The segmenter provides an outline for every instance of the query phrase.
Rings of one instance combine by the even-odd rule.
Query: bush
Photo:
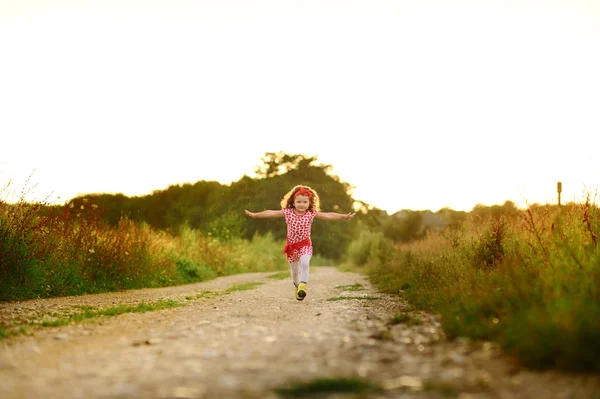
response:
[[[383,233],[377,233],[366,231],[362,231],[357,239],[351,242],[348,249],[348,260],[354,265],[359,266],[363,266],[370,262],[374,262],[378,264],[385,264],[393,255],[393,244],[391,240],[385,238]]]
[[[383,232],[385,237],[395,242],[407,242],[418,239],[423,238],[426,233],[426,229],[423,223],[424,218],[422,213],[414,211],[407,211],[405,216],[401,217],[394,215],[389,218],[383,228]]]
[[[506,229],[506,224],[505,219],[501,218],[492,221],[484,233],[473,244],[473,254],[471,264],[478,269],[492,269],[504,259],[504,249],[507,232]]]

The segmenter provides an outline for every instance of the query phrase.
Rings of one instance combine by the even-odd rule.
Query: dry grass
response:
[[[594,337],[600,336],[600,213],[598,206],[589,201],[582,203],[570,203],[563,206],[537,205],[510,215],[497,215],[483,219],[469,219],[460,226],[427,235],[423,240],[396,246],[394,258],[387,262],[379,262],[371,257],[366,269],[379,288],[387,292],[400,293],[418,307],[442,314],[444,329],[449,337],[465,336],[498,340],[528,366],[542,368],[559,368],[569,370],[600,370],[600,341]]]
[[[143,223],[136,223],[124,217],[114,226],[108,225],[103,218],[102,210],[86,200],[68,203],[63,206],[51,206],[45,203],[29,203],[20,199],[15,205],[0,201],[0,301],[9,301],[43,297],[72,295],[138,288],[166,286],[208,280],[218,276],[251,271],[272,271],[285,269],[286,264],[281,252],[282,244],[276,242],[270,237],[256,237],[254,241],[234,240],[224,243],[184,226],[176,236],[157,230]]]

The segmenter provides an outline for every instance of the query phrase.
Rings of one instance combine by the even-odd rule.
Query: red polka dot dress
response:
[[[293,244],[308,240],[307,244],[286,254],[287,261],[291,263],[296,261],[303,255],[307,255],[312,256],[313,249],[310,240],[312,222],[317,213],[316,211],[311,211],[307,210],[303,215],[297,215],[294,208],[284,208],[284,213],[287,226],[287,242],[293,246]]]

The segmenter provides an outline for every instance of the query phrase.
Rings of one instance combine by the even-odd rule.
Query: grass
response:
[[[14,336],[23,335],[30,335],[32,330],[23,326],[19,326],[19,327],[13,330],[7,329],[0,329],[0,341]]]
[[[135,305],[129,305],[123,304],[112,307],[97,310],[89,307],[83,307],[82,312],[66,317],[59,317],[49,321],[43,321],[40,326],[47,327],[53,327],[66,325],[83,321],[84,320],[102,317],[112,317],[127,313],[141,313],[157,311],[167,309],[184,306],[184,303],[172,300],[159,300],[155,302],[145,302]]]
[[[390,319],[389,324],[400,324],[415,325],[419,325],[423,323],[423,318],[419,315],[412,312],[398,312]]]
[[[323,378],[314,380],[307,382],[299,383],[283,387],[276,390],[279,395],[289,398],[308,397],[321,397],[337,393],[368,394],[375,394],[383,391],[378,385],[356,378]]]
[[[288,272],[279,272],[281,273],[277,273],[269,275],[268,278],[279,280],[290,278],[290,273]]]
[[[98,309],[88,306],[79,306],[79,312],[67,316],[55,314],[48,314],[44,315],[37,321],[30,321],[30,326],[45,327],[56,327],[83,322],[83,321],[105,317],[112,317],[128,313],[144,313],[184,306],[185,303],[173,300],[164,300],[163,299],[153,302],[143,302],[136,305],[122,304],[102,309]],[[33,330],[24,326],[13,326],[12,330],[9,325],[7,329],[0,329],[0,340],[19,335],[29,335]]]
[[[347,285],[337,286],[334,288],[339,289],[340,289],[344,291],[360,291],[365,289],[359,284],[357,283],[353,285]]]
[[[365,296],[361,297],[353,296],[338,296],[340,297],[336,297],[328,298],[327,301],[332,301],[351,300],[378,300],[382,298],[377,297]]]
[[[224,293],[229,293],[237,291],[241,291],[250,290],[255,288],[263,284],[265,284],[261,282],[248,282],[250,283],[245,283],[232,286],[225,290]]]
[[[154,302],[143,302],[136,305],[122,304],[102,309],[97,309],[93,307],[84,305],[79,307],[80,312],[68,316],[64,316],[53,314],[47,314],[42,317],[40,322],[33,322],[32,324],[42,327],[57,327],[82,322],[86,320],[104,317],[112,317],[128,313],[141,313],[157,311],[184,306],[187,304],[181,301],[160,299]],[[221,295],[226,295],[233,292],[252,289],[264,283],[256,282],[251,282],[232,286],[222,292],[218,292],[207,290],[198,292],[194,295],[189,295],[185,297],[185,301],[193,301],[201,299],[213,299]],[[26,335],[30,333],[30,330],[20,325],[17,329],[0,329],[0,340],[18,335]]]
[[[162,287],[206,281],[221,276],[250,272],[281,271],[285,261],[281,254],[282,243],[275,240],[272,235],[256,236],[251,241],[232,238],[223,242],[185,226],[173,234],[157,230],[144,223],[137,223],[124,217],[113,227],[103,220],[103,211],[86,199],[76,199],[62,206],[54,206],[44,203],[28,203],[21,199],[15,205],[0,201],[0,302],[86,294],[152,287]]]
[[[194,295],[190,295],[185,297],[186,300],[210,299],[212,299],[222,294],[220,293],[208,290],[204,290],[206,291],[201,291],[197,293]]]
[[[588,200],[584,203],[572,203],[561,206],[537,205],[507,214],[482,214],[480,208],[477,215],[473,211],[464,223],[451,225],[444,230],[429,233],[423,240],[393,246],[393,255],[382,262],[372,256],[363,266],[355,264],[355,269],[366,272],[380,291],[401,295],[417,308],[440,314],[443,329],[450,339],[463,336],[499,342],[506,352],[513,354],[524,366],[536,369],[554,369],[578,372],[600,372],[600,290],[600,209]],[[411,322],[411,315],[397,314],[396,322]],[[362,248],[358,243],[353,248]],[[381,242],[377,248],[387,244]]]
[[[454,398],[459,396],[459,393],[457,389],[453,384],[449,382],[439,381],[430,381],[432,380],[424,382],[423,389],[426,392],[436,392],[447,398]]]

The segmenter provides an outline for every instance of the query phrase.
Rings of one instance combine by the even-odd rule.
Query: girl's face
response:
[[[294,206],[297,212],[301,214],[303,213],[309,208],[310,204],[310,200],[308,196],[306,195],[300,194],[302,195],[297,195],[294,199]]]

